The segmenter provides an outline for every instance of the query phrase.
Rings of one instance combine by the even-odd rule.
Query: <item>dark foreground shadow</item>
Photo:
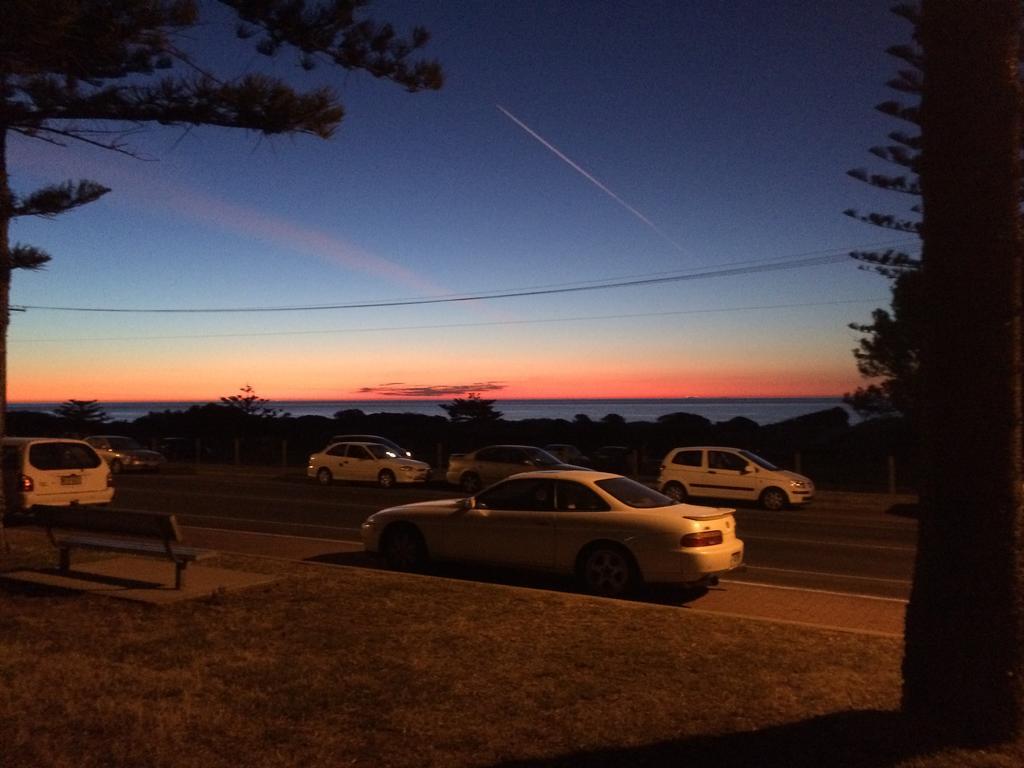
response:
[[[836,713],[755,731],[661,742],[637,747],[577,752],[547,759],[511,761],[494,764],[491,768],[680,768],[687,766],[698,768],[869,768],[886,768],[926,751],[911,744],[901,728],[901,718],[897,712],[867,710]]]
[[[463,581],[520,587],[566,593],[581,593],[574,581],[568,577],[510,569],[451,563],[432,563],[422,575],[435,576]],[[634,594],[621,599],[663,605],[682,605],[704,596],[708,588],[687,588],[656,585],[642,588]],[[328,564],[379,569],[386,569],[380,559],[363,551],[328,553],[307,558],[306,562],[316,562]]]
[[[886,511],[887,514],[899,517],[917,519],[919,515],[919,505],[916,503],[897,503],[889,507]]]

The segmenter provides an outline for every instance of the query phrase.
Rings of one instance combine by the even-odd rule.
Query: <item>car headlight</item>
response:
[[[399,467],[400,471],[408,473],[408,472],[412,472],[416,469],[415,468],[411,466],[401,466]]]
[[[792,480],[789,484],[794,488],[803,488],[807,487],[807,483],[803,481]]]

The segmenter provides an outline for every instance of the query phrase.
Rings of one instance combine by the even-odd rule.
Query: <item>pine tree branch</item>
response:
[[[21,199],[15,198],[10,215],[13,218],[25,216],[38,216],[49,218],[95,201],[111,190],[93,181],[81,180],[76,184],[70,181],[61,184],[44,187]]]
[[[847,176],[885,190],[920,196],[920,187],[917,181],[911,181],[903,176],[891,176],[880,174],[869,174],[863,169],[853,169],[847,172]]]
[[[15,244],[10,250],[9,258],[10,268],[15,269],[37,270],[42,268],[52,257],[46,252],[38,248],[21,244]]]
[[[842,212],[850,217],[869,224],[880,227],[910,234],[919,235],[920,233],[921,223],[899,219],[891,215],[874,213],[862,214],[854,209],[848,209]]]

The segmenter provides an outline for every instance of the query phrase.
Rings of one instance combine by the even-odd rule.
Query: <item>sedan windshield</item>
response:
[[[603,478],[595,481],[596,485],[622,503],[630,507],[644,509],[670,506],[676,503],[674,500],[644,485],[626,477]]]
[[[779,468],[763,458],[747,450],[740,450],[739,452],[743,457],[756,464],[762,468],[771,471],[777,471]]]
[[[134,439],[126,437],[111,437],[107,439],[110,447],[115,450],[136,450],[141,449],[141,445]]]

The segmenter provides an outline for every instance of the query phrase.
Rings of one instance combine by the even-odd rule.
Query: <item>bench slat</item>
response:
[[[142,540],[116,539],[80,536],[59,536],[54,540],[58,547],[68,547],[97,550],[106,550],[128,552],[137,552],[141,554],[149,554],[169,558],[167,547],[161,542]],[[174,559],[187,560],[195,560],[201,557],[203,550],[177,545],[172,545],[171,550]]]

